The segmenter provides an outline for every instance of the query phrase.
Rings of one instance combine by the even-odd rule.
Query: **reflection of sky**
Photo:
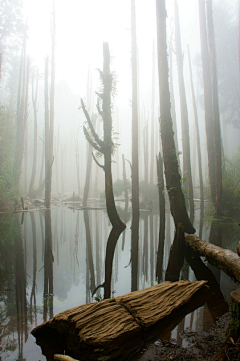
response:
[[[82,211],[73,211],[67,208],[57,208],[52,206],[52,215],[53,255],[54,256],[53,271],[54,296],[53,305],[53,311],[55,315],[65,310],[86,303],[86,283],[88,274],[88,284],[90,284],[90,274],[86,269],[86,237]],[[139,289],[148,287],[155,283],[156,256],[158,241],[158,233],[159,219],[157,214],[153,214],[153,229],[150,233],[150,213],[145,212],[145,220],[143,216],[140,221],[139,234]],[[106,243],[110,230],[109,222],[105,211],[89,211],[89,219],[92,242],[92,253],[96,284],[98,278],[101,284],[104,280],[104,267]],[[126,228],[124,250],[122,250],[123,235],[121,235],[117,245],[113,262],[112,283],[112,291],[115,291],[114,296],[119,296],[131,291],[131,263],[129,266],[131,245],[130,220]],[[43,320],[43,293],[44,279],[42,237],[41,239],[39,211],[35,213],[37,236],[37,291],[36,295],[37,313],[37,324],[41,324]],[[27,300],[30,301],[33,276],[32,241],[32,231],[30,214],[26,213],[22,230],[26,250],[27,280],[28,284],[27,291]],[[39,347],[35,345],[35,340],[30,334],[24,348],[23,357],[28,361],[45,359],[41,354]],[[163,270],[167,268],[168,257],[174,233],[172,219],[168,225],[169,214],[167,214],[166,242],[163,266]],[[202,325],[209,317],[203,316],[204,308],[194,311],[193,320],[193,329],[202,330]],[[235,286],[230,282],[228,277],[223,273],[221,277],[221,285],[224,290],[224,295],[229,298],[230,293]],[[97,266],[96,227],[97,220],[99,232],[98,238],[99,262]],[[203,239],[208,239],[209,229],[209,224],[205,223],[203,234]],[[7,358],[4,354],[3,360],[13,360],[18,358],[16,351]],[[144,228],[148,222],[148,236],[144,247]],[[188,327],[190,323],[190,316],[186,316],[184,327]],[[76,238],[76,223],[79,217],[79,233]],[[33,324],[27,323],[30,332],[35,326],[33,315]],[[195,277],[191,269],[189,279],[194,282]],[[176,338],[177,328],[172,332],[172,337]],[[198,225],[199,212],[196,212],[196,225]],[[150,242],[150,234],[153,234],[153,242]],[[147,261],[147,268],[143,271],[143,266]],[[16,331],[13,338],[17,339]],[[78,247],[76,247],[76,239],[78,240]],[[28,322],[30,322],[30,318],[28,314]],[[102,288],[99,293],[103,294]]]

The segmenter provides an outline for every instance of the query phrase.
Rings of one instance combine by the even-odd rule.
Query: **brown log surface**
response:
[[[194,295],[199,291],[207,289],[206,281],[189,282],[184,280],[176,282],[165,282],[142,290],[129,293],[125,295],[110,299],[104,300],[98,303],[92,303],[73,308],[58,314],[49,321],[37,326],[31,333],[38,339],[44,336],[47,331],[54,329],[64,336],[67,348],[72,356],[84,360],[125,360],[143,344],[143,334],[149,329],[177,309],[189,302]]]
[[[221,269],[228,275],[232,278],[239,282],[240,282],[240,258],[237,253],[227,249],[225,249],[203,240],[194,235],[186,234],[185,239],[186,243],[196,252],[202,256],[205,256],[209,263]]]

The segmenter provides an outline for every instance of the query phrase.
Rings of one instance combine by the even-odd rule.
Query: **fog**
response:
[[[96,98],[95,93],[100,87],[98,68],[102,69],[102,44],[104,40],[109,43],[111,58],[111,70],[115,72],[117,76],[116,94],[113,99],[114,131],[119,133],[117,143],[120,144],[115,155],[114,160],[119,164],[113,164],[114,179],[122,177],[121,154],[125,154],[125,158],[131,159],[131,10],[129,1],[109,1],[98,1],[78,2],[70,1],[66,4],[61,2],[56,2],[55,6],[56,16],[56,46],[55,50],[56,82],[54,151],[55,163],[61,163],[60,154],[63,150],[65,159],[65,190],[72,192],[77,189],[76,180],[75,157],[76,142],[78,142],[81,162],[82,187],[84,181],[86,166],[86,150],[87,142],[84,138],[82,126],[85,119],[80,107],[80,97],[86,101],[88,77],[90,79],[92,98],[91,105],[89,109],[90,113],[96,113]],[[151,1],[147,4],[143,1],[137,0],[136,8],[138,59],[140,143],[140,179],[143,179],[142,140],[142,129],[147,123],[150,135],[150,119],[153,113],[155,127],[155,153],[159,151],[159,126],[158,122],[159,112],[157,64],[155,2]],[[33,70],[39,68],[40,74],[38,108],[38,118],[39,136],[44,132],[44,93],[43,84],[45,57],[51,54],[51,29],[53,5],[49,0],[38,3],[24,0],[24,16],[28,25],[27,53],[31,60],[31,75]],[[194,153],[194,139],[193,114],[189,81],[189,75],[187,55],[187,45],[189,43],[193,64],[194,87],[197,95],[202,148],[203,152],[206,146],[203,105],[201,99],[202,89],[201,78],[197,75],[201,71],[196,67],[200,52],[200,42],[198,12],[198,5],[197,1],[180,0],[179,6],[182,46],[184,57],[184,68],[185,84],[187,95],[191,142]],[[31,94],[29,94],[28,142],[29,142],[27,163],[28,169],[27,173],[30,178],[31,166],[33,119],[33,111],[31,101]],[[173,72],[179,144],[179,149],[181,152],[181,133],[176,61],[173,55]],[[174,30],[174,2],[170,0],[167,4],[167,13],[168,37]],[[225,151],[231,154],[235,152],[232,140],[237,139],[236,130],[229,122],[223,126],[228,128],[228,137],[231,141],[225,140],[229,149]],[[218,1],[214,6],[225,7],[232,17],[232,22],[236,22],[236,9],[237,3],[233,1],[227,3]],[[152,83],[153,49],[155,54],[155,77],[154,110],[151,109],[152,97]],[[41,140],[39,143],[38,158],[41,158]],[[53,191],[57,185],[53,175]],[[130,178],[130,170],[127,166],[127,178]],[[203,161],[207,159],[207,154],[203,153]],[[206,170],[207,162],[205,161],[203,169]],[[53,174],[57,168],[53,166]],[[217,37],[217,27],[215,31]]]

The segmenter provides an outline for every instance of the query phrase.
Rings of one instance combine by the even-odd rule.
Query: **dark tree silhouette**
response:
[[[99,71],[103,89],[102,88],[102,93],[96,93],[99,95],[97,106],[98,111],[102,118],[103,122],[103,140],[100,139],[94,128],[82,99],[81,100],[82,108],[86,118],[89,129],[89,131],[85,126],[83,127],[85,136],[94,149],[103,154],[104,158],[104,165],[100,164],[94,155],[93,156],[96,163],[105,171],[105,187],[106,203],[108,216],[112,226],[112,229],[108,238],[105,263],[105,281],[103,285],[104,287],[104,298],[109,298],[111,295],[111,281],[113,257],[116,245],[120,235],[126,227],[124,223],[121,220],[117,212],[114,199],[112,181],[112,153],[114,146],[112,138],[112,126],[111,103],[111,95],[114,86],[113,81],[113,76],[110,70],[110,55],[108,43],[103,43],[103,71]]]
[[[186,232],[190,233],[194,233],[195,231],[189,219],[186,209],[184,197],[181,187],[181,182],[178,167],[178,163],[174,140],[174,135],[172,125],[170,97],[168,78],[167,46],[166,43],[166,15],[165,0],[156,0],[157,22],[158,61],[159,81],[160,111],[160,124],[162,144],[164,165],[165,169],[166,186],[170,202],[171,213],[173,217],[176,229],[179,223],[182,223]]]

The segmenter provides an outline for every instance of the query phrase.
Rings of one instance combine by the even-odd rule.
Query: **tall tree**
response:
[[[211,76],[210,61],[209,56],[207,36],[206,20],[205,7],[205,0],[198,0],[199,8],[200,35],[201,43],[201,53],[203,73],[204,100],[205,118],[205,123],[207,144],[208,160],[209,179],[211,194],[212,201],[215,207],[216,205],[216,173],[214,145],[214,137],[213,114],[212,93]]]
[[[103,43],[103,71],[99,70],[103,88],[102,93],[97,93],[99,97],[97,105],[97,109],[103,120],[103,140],[101,140],[95,131],[88,112],[82,99],[81,100],[82,108],[86,118],[89,129],[83,127],[86,138],[95,150],[104,155],[104,165],[100,164],[94,155],[93,156],[97,164],[104,170],[105,176],[105,189],[107,213],[112,226],[112,229],[108,237],[105,264],[105,281],[103,285],[104,289],[104,298],[109,298],[111,295],[111,281],[113,257],[116,245],[120,235],[126,227],[124,223],[121,220],[117,212],[114,199],[112,180],[112,152],[114,148],[114,144],[112,138],[112,126],[111,103],[111,93],[114,87],[113,76],[110,70],[110,55],[108,43]]]
[[[38,112],[37,106],[38,86],[38,78],[39,74],[37,71],[37,76],[36,81],[35,92],[34,89],[34,75],[33,73],[32,82],[32,101],[34,113],[34,143],[33,158],[32,173],[29,188],[28,195],[31,196],[34,188],[35,176],[36,176],[37,156],[37,151],[38,137],[38,133],[37,114],[37,110]]]
[[[131,247],[132,273],[132,284],[131,289],[132,291],[137,290],[138,258],[139,225],[139,171],[138,142],[138,82],[137,59],[137,50],[136,27],[135,0],[131,0],[131,23],[132,45],[132,214],[131,237]]]
[[[208,38],[211,70],[212,92],[213,114],[214,141],[214,149],[216,169],[216,202],[215,200],[216,208],[216,214],[217,216],[221,215],[222,191],[222,143],[221,139],[220,118],[219,110],[218,91],[218,80],[216,62],[215,42],[214,35],[214,30],[212,10],[212,0],[207,0],[206,7],[207,5],[207,16]]]
[[[49,59],[50,58],[46,57],[45,62],[45,204],[46,208],[50,208],[51,198],[51,183],[52,163],[50,147],[51,136],[50,135],[49,113],[49,95],[48,97],[49,92],[48,77],[48,71]]]
[[[54,127],[54,110],[55,88],[55,32],[56,34],[55,27],[55,8],[53,5],[52,36],[52,45],[51,68],[51,77],[50,100],[50,110],[48,103],[49,103],[48,94],[48,57],[46,58],[45,73],[45,204],[48,209],[51,203],[51,198],[52,176],[52,167],[54,159],[53,152]]]
[[[17,110],[17,114],[16,125],[17,123],[16,132],[15,160],[14,167],[16,184],[18,184],[20,179],[24,151],[26,128],[27,124],[28,112],[28,93],[29,75],[29,71],[30,65],[26,55],[26,33],[23,42],[22,51],[20,72],[19,76],[18,95]]]
[[[190,145],[189,130],[188,113],[186,96],[184,80],[183,71],[183,56],[181,42],[181,36],[179,16],[178,5],[176,0],[175,1],[175,32],[176,54],[178,74],[179,93],[180,99],[181,118],[182,132],[182,138],[183,160],[183,175],[186,179],[186,183],[184,185],[185,190],[188,190],[189,197],[190,215],[190,220],[193,221],[194,215],[193,185],[192,179],[192,175],[190,157]]]
[[[176,229],[179,223],[182,223],[186,232],[190,233],[194,233],[195,231],[189,219],[186,209],[184,195],[181,186],[181,181],[178,167],[178,163],[175,146],[171,114],[170,95],[169,89],[168,74],[167,48],[166,41],[166,15],[165,0],[156,0],[157,30],[158,58],[159,85],[160,107],[160,124],[162,144],[164,165],[165,170],[166,186],[170,202],[170,207]]]
[[[194,90],[192,73],[191,60],[189,46],[188,47],[188,57],[189,63],[190,81],[191,87],[192,99],[194,114],[194,118],[196,134],[196,143],[197,147],[198,165],[199,175],[200,195],[200,199],[201,205],[200,203],[201,214],[200,219],[203,219],[204,209],[204,194],[203,181],[202,164],[201,151],[200,140],[200,136],[198,120],[198,116],[196,103]]]

